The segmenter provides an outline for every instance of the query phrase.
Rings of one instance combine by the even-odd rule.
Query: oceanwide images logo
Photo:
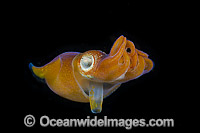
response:
[[[87,116],[87,118],[83,119],[67,119],[69,118],[62,119],[58,119],[50,118],[49,116],[43,115],[45,116],[41,116],[38,122],[39,123],[41,127],[123,127],[128,130],[132,129],[134,127],[174,127],[174,120],[172,119],[151,119],[147,121],[148,120],[142,119],[111,119],[106,117],[105,115],[103,119],[98,119],[96,115],[92,118],[89,117],[91,116]],[[36,124],[36,120],[34,116],[32,115],[28,115],[24,117],[24,125],[27,127],[32,127]]]

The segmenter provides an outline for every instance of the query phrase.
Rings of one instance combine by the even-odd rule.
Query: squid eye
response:
[[[90,68],[91,70],[94,64],[94,59],[92,55],[86,55],[82,56],[82,57],[80,61],[80,65],[82,69],[83,70],[87,72],[88,70],[89,72]]]

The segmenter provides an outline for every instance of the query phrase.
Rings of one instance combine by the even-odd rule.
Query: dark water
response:
[[[52,118],[87,118],[87,116],[98,116],[100,119],[106,116],[110,118],[122,118],[126,119],[145,118],[143,119],[159,118],[163,119],[167,118],[171,118],[175,120],[175,128],[181,126],[182,124],[180,117],[181,109],[183,104],[181,100],[182,97],[181,92],[183,91],[178,80],[179,78],[179,64],[178,60],[179,56],[177,52],[180,45],[180,37],[178,33],[181,29],[176,13],[172,11],[176,9],[170,3],[171,10],[164,4],[158,5],[154,3],[136,3],[126,2],[121,4],[119,3],[112,4],[102,7],[104,5],[91,8],[84,8],[80,5],[78,7],[70,9],[66,7],[58,8],[52,8],[44,6],[35,8],[35,6],[27,7],[23,14],[22,23],[22,43],[18,45],[22,49],[23,61],[23,69],[24,77],[21,82],[23,83],[18,92],[20,121],[18,122],[22,128],[26,128],[23,123],[23,118],[30,113],[36,117],[36,124],[32,129],[40,128],[39,119],[41,116],[46,115]],[[50,61],[59,54],[70,51],[79,52],[84,52],[88,50],[102,50],[108,54],[114,42],[120,35],[123,35],[133,42],[137,48],[149,54],[149,58],[153,60],[155,65],[154,69],[149,73],[142,76],[134,80],[121,85],[121,87],[110,96],[103,101],[103,111],[99,114],[93,114],[91,113],[89,104],[73,102],[60,97],[51,91],[47,85],[33,77],[29,67],[30,62],[37,66],[42,66]],[[106,128],[106,130],[111,130],[122,131],[127,129],[121,128]],[[170,130],[174,128],[161,128],[158,130]],[[142,130],[145,128],[134,128],[132,130]],[[72,128],[66,128],[65,131],[74,129]],[[152,128],[147,128],[147,130],[152,130]],[[95,130],[94,127],[89,129]],[[85,128],[80,129],[87,130]]]

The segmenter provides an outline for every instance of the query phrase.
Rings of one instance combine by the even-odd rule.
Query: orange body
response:
[[[109,54],[105,54],[105,53],[98,50],[91,50],[84,53],[72,52],[67,52],[59,55],[55,58],[49,63],[41,67],[36,67],[31,64],[31,68],[34,74],[39,77],[45,80],[50,89],[57,94],[63,97],[73,101],[82,102],[90,102],[92,108],[96,108],[97,106],[101,106],[102,102],[98,105],[97,103],[110,94],[120,86],[120,84],[136,78],[150,71],[153,67],[153,62],[149,59],[147,54],[135,48],[134,44],[123,36],[122,36],[117,39],[112,48]],[[99,98],[98,95],[103,95]]]
[[[82,102],[89,102],[89,99],[84,96],[79,94],[83,94],[82,90],[80,89],[75,80],[73,75],[72,66],[72,62],[73,58],[79,53],[73,52],[66,52],[68,53],[64,53],[58,56],[49,63],[42,67],[34,67],[33,65],[32,69],[35,75],[39,76],[40,78],[44,78],[46,82],[49,87],[53,91],[57,94],[63,97],[73,101]]]

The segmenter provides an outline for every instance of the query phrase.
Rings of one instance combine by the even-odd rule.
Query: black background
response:
[[[40,128],[39,119],[42,115],[47,115],[51,118],[87,118],[87,116],[97,116],[102,119],[104,115],[110,118],[136,118],[141,119],[162,118],[160,119],[171,118],[175,120],[175,128],[160,128],[158,129],[169,130],[174,129],[183,125],[181,117],[181,110],[183,105],[181,92],[185,91],[179,86],[180,68],[179,51],[182,44],[182,35],[185,31],[183,28],[182,18],[184,9],[180,3],[164,3],[140,2],[94,3],[78,3],[55,4],[53,3],[28,3],[20,9],[19,17],[18,19],[20,23],[18,26],[20,34],[19,38],[21,41],[17,47],[21,49],[20,54],[23,55],[23,69],[24,77],[22,82],[23,86],[20,88],[18,97],[19,101],[20,121],[20,127],[31,130],[23,125],[23,120],[26,115],[31,114],[36,117],[36,124],[32,129]],[[91,113],[89,104],[73,102],[66,99],[62,98],[54,93],[43,83],[36,80],[32,75],[28,67],[30,62],[37,66],[41,66],[47,63],[61,53],[70,51],[79,52],[84,52],[88,50],[102,50],[108,54],[114,42],[120,35],[124,35],[128,39],[134,42],[136,48],[148,53],[150,58],[154,61],[155,67],[151,72],[139,78],[121,85],[121,87],[110,96],[103,101],[103,111],[99,114],[93,114]],[[123,128],[106,128],[106,130],[110,130],[123,131],[127,129]],[[87,128],[65,128],[66,131],[73,129],[75,131],[80,129],[87,130]],[[131,130],[141,130],[145,129],[150,130],[157,128],[134,128]],[[89,128],[93,130],[98,130],[95,128]],[[52,128],[57,130],[59,128]]]

